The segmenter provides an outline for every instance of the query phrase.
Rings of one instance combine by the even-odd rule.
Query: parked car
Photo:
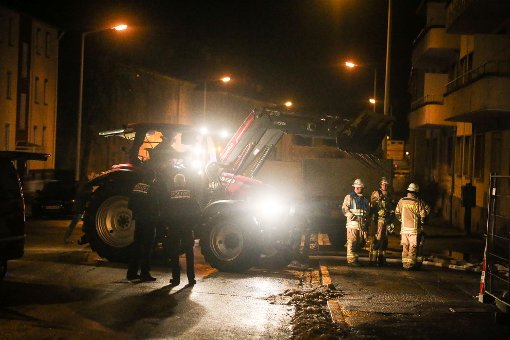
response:
[[[73,180],[53,180],[48,182],[44,185],[43,189],[36,192],[36,195],[31,204],[31,216],[35,218],[43,216],[48,217],[67,217],[73,214],[73,207],[75,199],[78,182]]]
[[[23,194],[22,183],[18,174],[15,164],[21,173],[26,169],[26,160],[38,160],[45,161],[49,154],[15,151],[0,151],[0,280],[4,278],[7,268],[7,260],[16,259],[22,257],[24,252],[25,234],[25,206]]]

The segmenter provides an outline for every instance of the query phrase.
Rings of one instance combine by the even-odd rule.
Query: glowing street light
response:
[[[90,34],[102,32],[111,30],[122,31],[127,29],[129,27],[125,24],[121,24],[116,26],[91,31],[83,32],[81,35],[80,75],[79,82],[78,112],[77,123],[77,138],[76,153],[75,176],[75,180],[80,180],[81,146],[81,141],[82,119],[83,97],[83,81],[84,61],[85,39]]]
[[[285,107],[289,108],[293,106],[293,102],[291,101],[286,101],[284,104]]]
[[[204,89],[203,108],[203,118],[204,122],[206,118],[206,114],[207,96],[207,83],[210,82],[215,82],[220,81],[224,83],[227,83],[231,81],[231,77],[229,76],[223,76],[223,77],[219,79],[209,80],[204,80]]]

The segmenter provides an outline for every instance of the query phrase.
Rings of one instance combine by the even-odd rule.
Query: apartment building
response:
[[[22,13],[0,7],[0,150],[25,150],[46,152],[51,155],[47,162],[33,162],[28,165],[30,175],[35,176],[50,176],[54,167],[57,90],[58,68],[58,49],[59,29]]]
[[[510,63],[510,2],[503,0],[468,0],[434,1],[430,0],[421,2],[417,13],[425,19],[425,26],[414,42],[410,80],[410,91],[413,98],[409,120],[413,178],[422,184],[426,197],[434,207],[434,212],[461,229],[480,234],[486,229],[486,221],[489,180],[491,173],[510,175]]]

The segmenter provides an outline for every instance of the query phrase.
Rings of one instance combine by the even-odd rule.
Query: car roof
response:
[[[17,151],[0,151],[0,160],[35,160],[46,161],[47,159],[50,155],[46,153],[31,152]]]

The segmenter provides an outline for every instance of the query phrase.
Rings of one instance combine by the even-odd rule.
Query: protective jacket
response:
[[[143,222],[150,223],[154,222],[157,220],[159,213],[158,201],[155,195],[156,194],[153,184],[154,179],[153,174],[146,174],[143,179],[134,185],[130,194],[128,206],[132,213],[132,219]]]
[[[342,205],[342,211],[347,219],[346,228],[361,229],[365,228],[365,224],[370,213],[370,206],[367,198],[362,195],[359,195],[354,192],[352,192],[345,196],[344,201]]]
[[[392,208],[390,193],[387,190],[386,193],[379,189],[373,192],[370,198],[372,211],[375,215],[378,222],[385,222],[390,216]]]
[[[418,234],[421,230],[421,226],[425,217],[430,213],[430,207],[424,202],[420,198],[405,197],[400,199],[395,210],[395,214],[399,221],[401,221],[401,234],[409,234],[413,235]]]

